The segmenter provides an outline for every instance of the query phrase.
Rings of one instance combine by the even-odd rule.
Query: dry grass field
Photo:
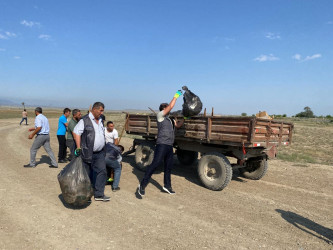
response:
[[[314,119],[306,120],[286,119],[295,123],[295,128],[292,146],[281,148],[278,158],[270,161],[267,174],[259,182],[242,178],[235,170],[231,183],[222,191],[211,191],[201,185],[194,167],[182,166],[175,156],[172,180],[176,195],[169,195],[161,191],[163,183],[163,171],[159,170],[153,175],[151,182],[146,189],[146,197],[141,200],[135,191],[143,173],[135,168],[134,154],[124,158],[120,184],[121,190],[117,192],[112,192],[110,186],[106,186],[105,194],[111,197],[111,201],[106,203],[94,201],[85,208],[79,209],[66,205],[61,198],[61,191],[56,177],[66,163],[59,164],[59,169],[49,169],[50,160],[42,147],[37,154],[37,167],[30,170],[22,167],[29,162],[29,151],[33,141],[28,139],[28,128],[33,126],[33,110],[28,108],[30,126],[19,126],[22,109],[1,107],[0,112],[0,136],[1,140],[0,161],[0,249],[238,249],[333,249],[333,173],[331,153],[333,149],[333,123],[325,120]],[[56,156],[58,152],[58,144],[56,136],[58,117],[62,114],[60,109],[45,109],[43,113],[49,118],[51,130],[51,146]],[[106,119],[114,121],[117,131],[121,133],[125,120],[125,114],[106,111]],[[124,134],[121,143],[127,151],[132,144],[132,137]]]

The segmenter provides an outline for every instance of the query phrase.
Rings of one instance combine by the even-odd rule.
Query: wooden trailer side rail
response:
[[[243,145],[246,147],[265,147],[287,145],[291,144],[293,125],[292,123],[287,123],[262,119],[254,117],[225,117],[209,116],[205,117],[197,116],[185,121],[184,125],[176,131],[176,139],[194,140],[206,143],[222,145]],[[157,123],[156,116],[150,115],[132,115],[128,114],[127,120],[125,128],[127,133],[140,135],[154,138],[157,134]],[[183,119],[183,117],[175,117],[178,119]]]

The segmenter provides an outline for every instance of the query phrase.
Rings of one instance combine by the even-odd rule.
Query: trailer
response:
[[[175,140],[174,144],[175,152],[179,161],[183,165],[194,165],[198,160],[197,169],[198,175],[203,185],[207,188],[213,190],[221,190],[225,188],[231,180],[234,169],[239,169],[240,173],[246,178],[257,180],[261,179],[267,171],[268,167],[268,160],[276,157],[278,147],[291,145],[292,135],[294,125],[291,123],[253,117],[211,116],[201,116],[199,115],[185,120],[183,126],[175,131]],[[127,114],[125,126],[126,133],[141,136],[141,138],[134,139],[132,149],[124,154],[127,155],[135,152],[135,161],[138,168],[144,171],[151,164],[153,159],[157,133],[157,122],[156,115],[147,115]],[[227,157],[232,157],[237,159],[237,163],[231,164]],[[170,116],[172,119],[183,120],[183,116]]]

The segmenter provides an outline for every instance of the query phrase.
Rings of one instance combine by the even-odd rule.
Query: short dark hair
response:
[[[121,150],[119,151],[124,152],[124,147],[121,145],[117,145],[117,147]]]
[[[23,110],[26,111],[26,109]]]
[[[42,108],[41,107],[37,107],[36,106],[35,111],[42,114]]]
[[[92,109],[94,109],[102,107],[104,110],[105,107],[103,103],[101,102],[95,102],[92,107]]]
[[[78,112],[82,112],[78,109],[73,109],[72,114],[73,116],[77,114]]]
[[[65,108],[63,111],[64,115],[66,112],[70,112],[72,111],[68,108]]]
[[[160,112],[161,111],[167,107],[168,105],[168,103],[161,103],[159,107]]]
[[[107,127],[109,124],[113,124],[113,122],[112,121],[108,121],[107,123]]]

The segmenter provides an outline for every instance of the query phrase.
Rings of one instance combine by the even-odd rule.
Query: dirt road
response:
[[[27,126],[19,126],[19,119],[0,119],[1,148],[0,153],[0,249],[257,249],[261,248],[274,249],[333,249],[333,167],[324,165],[301,165],[275,160],[269,162],[270,166],[267,174],[261,181],[252,181],[239,177],[236,172],[230,184],[225,190],[217,192],[211,191],[201,186],[194,168],[185,168],[175,159],[175,167],[172,179],[176,195],[169,195],[160,191],[164,173],[160,171],[153,176],[152,183],[147,186],[145,199],[140,200],[135,193],[139,180],[144,174],[134,168],[134,156],[126,157],[124,161],[119,192],[113,193],[110,186],[106,186],[106,195],[111,196],[111,201],[107,203],[93,201],[89,206],[83,209],[73,209],[64,205],[60,197],[61,192],[57,180],[57,174],[66,164],[60,164],[60,169],[50,169],[48,156],[42,147],[39,151],[36,158],[42,162],[33,169],[24,169],[23,164],[29,163],[29,151],[33,140],[28,140]],[[58,154],[58,143],[56,137],[57,119],[50,119],[51,131],[51,144],[54,154]],[[131,143],[131,139],[123,138],[122,143],[127,149]]]

